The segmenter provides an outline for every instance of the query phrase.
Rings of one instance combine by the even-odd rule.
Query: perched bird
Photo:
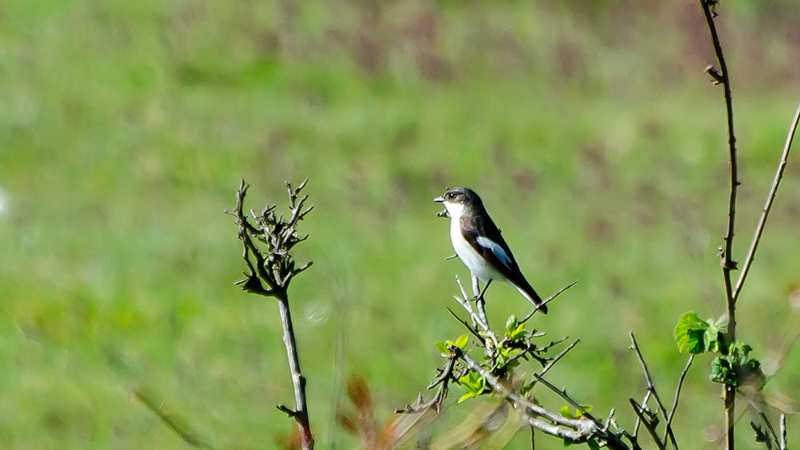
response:
[[[479,290],[477,279],[488,284],[493,280],[503,281],[515,288],[543,313],[547,314],[547,307],[542,305],[542,300],[523,276],[513,255],[498,229],[488,214],[480,198],[472,189],[465,187],[456,187],[447,190],[442,197],[434,198],[435,202],[443,203],[451,220],[450,235],[453,247],[457,255],[472,274],[473,288],[477,297]]]

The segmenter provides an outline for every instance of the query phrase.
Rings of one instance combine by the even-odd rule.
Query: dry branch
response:
[[[276,407],[295,420],[299,429],[303,450],[311,450],[315,445],[309,422],[305,388],[306,380],[301,370],[288,297],[288,286],[293,278],[311,266],[311,261],[297,268],[289,250],[297,244],[305,240],[307,236],[299,237],[297,233],[298,224],[314,207],[303,208],[308,195],[300,196],[301,190],[305,187],[307,180],[295,189],[287,182],[290,215],[288,221],[283,215],[277,216],[275,212],[276,206],[268,204],[259,215],[253,210],[249,211],[255,225],[251,223],[244,209],[244,200],[248,187],[243,179],[236,195],[236,210],[225,212],[236,217],[236,223],[239,227],[238,236],[243,243],[243,258],[249,270],[244,279],[236,282],[245,291],[263,296],[276,298],[278,302],[283,330],[283,339],[286,350],[295,396],[295,409],[281,405]]]

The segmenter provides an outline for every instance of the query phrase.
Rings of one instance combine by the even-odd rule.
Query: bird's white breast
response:
[[[464,208],[462,204],[452,204],[444,203],[451,217],[450,232],[451,242],[456,254],[473,275],[477,276],[482,281],[487,282],[493,279],[504,279],[470,244],[463,236],[460,223],[460,218]]]

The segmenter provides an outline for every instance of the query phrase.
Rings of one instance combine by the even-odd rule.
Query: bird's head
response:
[[[448,188],[442,196],[434,199],[434,202],[443,203],[446,209],[447,215],[454,219],[459,219],[464,212],[482,208],[482,202],[479,196],[471,189],[467,187],[456,187],[452,188]],[[438,214],[442,217],[442,212]]]

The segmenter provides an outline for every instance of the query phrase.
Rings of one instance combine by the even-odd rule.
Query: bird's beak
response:
[[[443,197],[438,197],[433,199],[434,202],[438,202],[440,203],[444,202],[444,201]]]

